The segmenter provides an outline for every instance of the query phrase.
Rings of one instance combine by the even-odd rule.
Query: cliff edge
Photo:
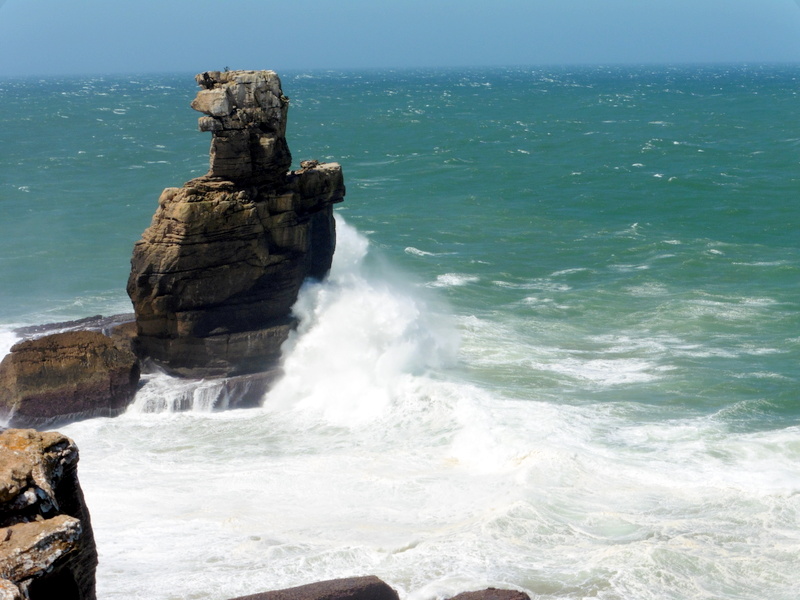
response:
[[[78,451],[73,441],[58,433],[40,433],[32,430],[11,429],[0,432],[0,598],[20,598],[30,600],[48,600],[55,597],[64,600],[95,600],[95,575],[98,559],[89,514],[77,476]]]

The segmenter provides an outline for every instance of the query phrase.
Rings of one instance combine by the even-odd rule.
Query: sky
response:
[[[290,70],[579,64],[800,63],[800,0],[229,0],[0,0],[0,76],[180,72],[230,69],[257,69]]]

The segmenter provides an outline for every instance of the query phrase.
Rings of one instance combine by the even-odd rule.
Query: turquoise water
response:
[[[342,162],[349,194],[340,209],[338,262],[327,284],[306,289],[296,309],[304,324],[286,349],[286,378],[255,411],[208,412],[214,395],[187,414],[167,411],[181,384],[167,379],[149,380],[129,414],[65,427],[82,449],[81,473],[101,548],[100,593],[107,598],[220,598],[349,574],[375,573],[415,600],[491,585],[522,588],[537,599],[795,598],[800,581],[795,567],[800,547],[800,407],[797,364],[800,357],[800,212],[800,67],[696,67],[282,73],[284,91],[291,99],[288,139],[294,158]],[[124,292],[132,246],[153,215],[160,190],[206,172],[209,139],[195,128],[194,81],[189,74],[53,80],[0,80],[0,205],[0,337],[8,347],[13,326],[131,310]],[[164,563],[175,564],[173,576],[154,575]]]

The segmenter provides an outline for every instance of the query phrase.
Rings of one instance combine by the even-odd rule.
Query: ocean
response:
[[[212,384],[150,376],[125,415],[60,427],[81,449],[79,472],[99,547],[98,598],[155,600],[217,600],[335,577],[376,574],[410,600],[427,600],[490,586],[524,590],[534,599],[669,600],[795,600],[800,579],[800,66],[747,66],[527,68],[282,72],[290,107],[287,137],[294,158],[341,162],[349,193],[337,210],[338,244],[330,277],[304,288],[294,310],[301,323],[285,349],[285,375],[258,408],[226,411]],[[0,356],[15,342],[14,327],[132,311],[124,289],[133,245],[148,224],[163,190],[207,171],[209,136],[196,131],[193,74],[0,79]],[[177,399],[191,397],[193,411],[175,411]]]

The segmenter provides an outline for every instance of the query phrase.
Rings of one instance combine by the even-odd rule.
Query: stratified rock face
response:
[[[0,597],[46,600],[57,598],[65,600],[95,600],[95,573],[98,559],[89,515],[77,477],[78,452],[74,442],[60,434],[11,429],[0,432]]]
[[[285,139],[286,123],[289,101],[282,93],[280,80],[273,71],[233,71],[229,72],[207,72],[196,76],[197,83],[203,88],[191,104],[192,108],[207,115],[199,119],[200,130],[213,132],[209,175],[235,181],[246,180],[272,181],[279,184],[291,165],[291,155]]]
[[[138,359],[126,345],[99,332],[78,330],[49,335],[17,343],[0,364],[0,414],[10,418],[9,425],[16,427],[42,427],[84,418],[103,416],[115,416],[123,412],[135,395],[140,373]]]
[[[210,172],[179,187],[165,189],[151,224],[134,248],[128,289],[136,314],[139,352],[174,374],[189,376],[223,376],[264,371],[274,367],[280,355],[280,347],[294,325],[290,310],[305,277],[322,278],[330,268],[336,240],[332,205],[343,200],[345,190],[340,165],[305,161],[297,171],[287,172],[292,159],[285,138],[288,101],[282,94],[278,76],[272,71],[206,72],[196,77],[202,88],[191,106],[207,115],[199,119],[200,129],[212,132]]]
[[[232,600],[398,600],[397,592],[376,576],[363,576],[324,581],[286,589],[265,592],[231,599]]]

